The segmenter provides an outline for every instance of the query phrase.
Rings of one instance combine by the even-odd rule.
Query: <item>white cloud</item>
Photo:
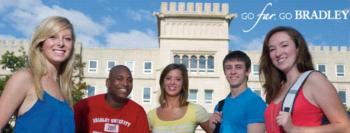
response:
[[[157,32],[151,29],[147,29],[146,32],[147,34],[153,37],[157,38]]]
[[[144,21],[144,20],[148,21],[155,22],[155,20],[156,20],[151,11],[143,10],[144,9],[140,9],[136,11],[132,10],[128,10],[127,15],[129,17],[133,20],[138,21]]]
[[[116,23],[114,19],[110,16],[106,16],[102,18],[102,22],[101,23],[107,27],[108,27]]]
[[[264,37],[261,37],[255,38],[250,41],[244,40],[238,36],[234,35],[230,35],[230,45],[231,45],[230,49],[235,50],[256,50],[260,51],[262,49],[263,41]]]
[[[248,45],[244,45],[244,48],[247,50],[257,50],[261,51],[262,50],[264,37],[258,37],[260,38],[255,38],[251,40],[251,41],[246,44]]]
[[[81,41],[83,45],[83,47],[91,47],[89,48],[94,47],[101,47],[100,41],[99,43],[96,39],[95,39],[90,36],[82,34],[78,34],[77,36],[77,40],[75,41]]]
[[[145,33],[137,30],[131,30],[127,33],[119,32],[111,33],[106,36],[107,47],[120,48],[156,48],[158,43],[157,38],[153,33],[155,33],[149,30]]]
[[[19,5],[22,3],[20,2],[29,3],[30,3],[30,1],[12,0],[0,0],[0,14],[12,7],[16,5],[16,4]],[[36,1],[33,1],[34,4]]]
[[[26,38],[31,38],[34,29],[41,21],[49,16],[62,16],[66,17],[73,23],[76,35],[77,35],[77,41],[82,41],[85,48],[86,47],[101,47],[132,48],[152,48],[157,47],[158,42],[155,31],[148,29],[144,32],[136,30],[131,30],[128,32],[117,32],[109,33],[108,28],[117,22],[110,16],[102,16],[100,21],[96,22],[92,18],[81,12],[76,10],[70,9],[66,9],[56,5],[52,5],[50,6],[46,5],[40,0],[26,1],[28,0],[17,0],[13,1],[9,0],[0,0],[0,10],[7,10],[7,12],[4,16],[4,20],[9,24],[16,30],[21,33],[23,33]],[[136,21],[155,21],[155,19],[150,11],[140,9],[136,11],[129,10],[127,15],[132,19]],[[106,44],[102,44],[97,38],[104,38]],[[2,36],[5,38],[11,38],[13,37],[7,36]]]
[[[38,6],[30,8],[31,9],[16,9],[11,13],[10,13],[8,17],[13,23],[14,21],[14,27],[18,29],[16,30],[23,31],[26,35],[30,35],[35,26],[46,17],[55,15],[67,17],[72,22],[75,27],[75,30],[79,33],[90,35],[92,36],[100,34],[106,30],[106,27],[102,24],[96,23],[88,17],[83,14],[83,13],[73,10],[67,10],[62,8],[58,6],[53,6],[52,8],[42,5],[38,5]]]
[[[18,38],[17,38],[11,35],[1,35],[0,33],[0,39],[8,40],[9,39],[20,39]]]
[[[12,9],[9,13],[5,15],[5,20],[14,28],[18,31],[22,33],[28,38],[30,38],[35,26],[39,24],[43,19],[49,16],[54,16],[54,15],[67,17],[73,24],[75,29],[75,33],[77,34],[77,40],[88,40],[84,42],[91,43],[95,44],[85,44],[89,46],[99,44],[99,42],[96,38],[98,36],[106,34],[108,31],[108,27],[115,23],[111,16],[101,17],[103,18],[101,22],[96,22],[88,16],[81,12],[76,10],[71,10],[62,8],[59,6],[55,5],[51,7],[43,4],[40,0],[32,1],[21,0],[16,2],[13,2],[18,4],[14,5],[6,1],[8,4],[6,5],[13,5]],[[0,10],[2,7],[0,5]]]
[[[239,36],[233,35],[229,35],[230,42],[233,43],[238,43],[242,40],[241,39]]]

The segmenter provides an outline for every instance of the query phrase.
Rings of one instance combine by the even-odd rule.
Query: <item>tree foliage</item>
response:
[[[21,68],[25,67],[27,65],[27,61],[28,59],[23,47],[21,47],[18,51],[19,55],[16,55],[15,52],[6,51],[1,57],[0,64],[1,66],[2,64],[2,69],[7,70],[9,70],[11,73],[16,71]],[[10,77],[12,75],[4,75],[4,77],[0,77],[0,95],[1,95],[7,81]]]
[[[19,55],[16,55],[15,52],[6,51],[1,57],[0,64],[1,66],[2,64],[2,69],[7,70],[8,70],[12,73],[19,69],[20,69],[26,66],[28,58],[27,57],[23,47],[21,47],[18,51]],[[0,77],[0,97],[2,93],[2,92],[5,87],[6,83],[10,77],[11,75],[11,74],[9,75],[4,75],[4,77]],[[12,117],[7,125],[6,124],[3,130],[5,132],[13,132],[13,128],[11,124],[14,120],[14,117]]]
[[[82,62],[82,58],[81,55],[77,54],[75,56],[75,63],[74,67],[73,78],[74,88],[72,92],[73,102],[75,103],[81,99],[82,99],[84,94],[87,87],[87,85],[85,81],[83,81],[84,77],[84,73],[83,70],[85,66],[86,63]]]

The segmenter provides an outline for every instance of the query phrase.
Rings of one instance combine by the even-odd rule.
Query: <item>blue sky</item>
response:
[[[0,39],[8,39],[13,38],[29,40],[34,28],[40,21],[48,16],[55,15],[65,16],[71,20],[75,28],[78,40],[83,41],[84,47],[142,48],[153,48],[158,47],[156,18],[152,12],[159,12],[161,1],[170,2],[170,0],[47,0],[43,1],[39,0],[0,0]],[[329,0],[310,1],[294,0],[274,0],[270,1],[254,0],[199,0],[195,1],[191,0],[171,0],[171,2],[208,2],[229,3],[231,13],[237,14],[237,17],[231,22],[230,29],[230,49],[236,49],[247,50],[260,49],[265,34],[272,28],[279,25],[291,26],[299,30],[304,36],[310,45],[350,46],[350,0],[339,0],[335,1]],[[259,15],[262,11],[266,19],[258,21]],[[309,14],[301,16],[300,13]],[[315,13],[313,17],[311,13]]]

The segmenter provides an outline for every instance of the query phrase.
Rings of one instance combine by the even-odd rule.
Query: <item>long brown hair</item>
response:
[[[266,97],[265,98],[267,103],[270,103],[277,95],[280,91],[280,89],[282,85],[282,83],[286,81],[286,75],[281,71],[276,68],[273,64],[269,55],[269,41],[272,35],[273,35],[278,32],[284,32],[288,34],[293,42],[294,42],[298,51],[295,63],[296,63],[298,71],[300,72],[304,72],[308,70],[312,70],[314,69],[312,60],[311,55],[308,49],[307,44],[302,34],[295,29],[291,27],[281,26],[279,26],[274,28],[268,32],[263,43],[262,56],[261,54],[260,61],[260,66],[259,70],[260,76],[260,82],[263,82],[263,87],[265,90]]]
[[[189,87],[188,78],[188,73],[186,67],[182,64],[177,64],[173,63],[166,66],[162,72],[160,77],[159,84],[161,89],[161,93],[159,99],[159,103],[160,103],[162,107],[164,107],[166,103],[166,94],[164,84],[164,80],[166,76],[171,70],[175,70],[176,69],[181,71],[181,73],[183,80],[182,89],[180,93],[180,100],[179,98],[180,107],[188,105],[187,99],[188,97],[188,85]]]

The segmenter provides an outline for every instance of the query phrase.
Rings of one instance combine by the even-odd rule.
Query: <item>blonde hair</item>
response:
[[[72,93],[71,93],[73,86],[72,76],[73,72],[74,62],[74,48],[75,38],[73,26],[70,21],[66,18],[58,16],[53,16],[47,18],[40,23],[36,28],[33,35],[29,50],[29,68],[31,72],[34,79],[35,92],[38,98],[42,101],[43,95],[43,89],[40,81],[43,76],[47,73],[46,62],[47,58],[43,54],[41,49],[45,40],[63,30],[70,29],[72,36],[72,41],[73,45],[72,50],[68,59],[62,63],[58,71],[58,75],[60,90],[64,98],[68,103],[72,105]]]

